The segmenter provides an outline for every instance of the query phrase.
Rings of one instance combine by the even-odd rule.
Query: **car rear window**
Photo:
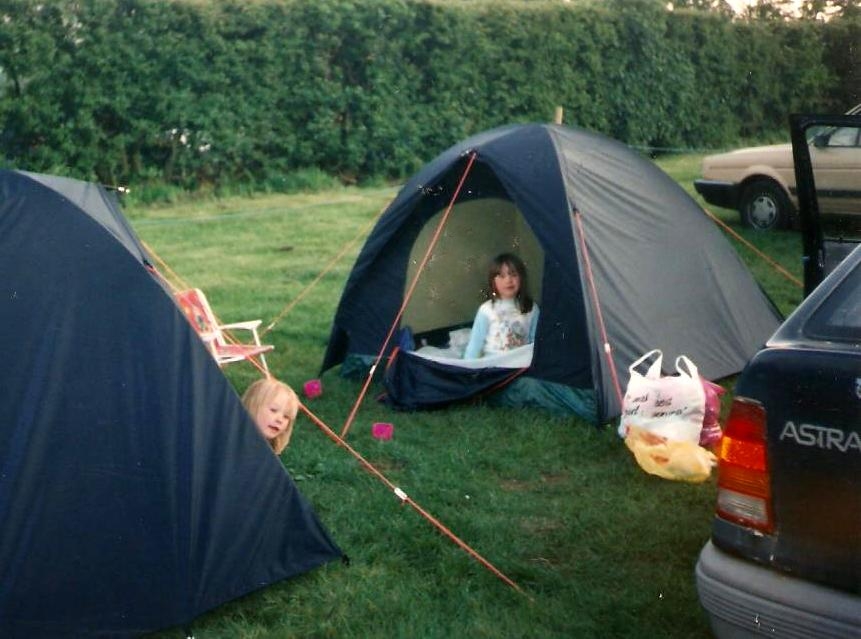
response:
[[[804,330],[805,334],[813,338],[857,343],[861,342],[861,262],[858,262],[850,272],[830,293],[811,316]]]

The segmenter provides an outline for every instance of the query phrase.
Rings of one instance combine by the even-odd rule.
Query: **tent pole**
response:
[[[477,152],[473,151],[469,154],[469,159],[449,204],[437,227],[401,305],[376,358],[370,369],[362,389],[341,431],[340,438],[345,438],[371,383],[376,370],[388,346],[414,292],[420,277],[439,239],[456,201],[477,156]]]
[[[588,282],[591,296],[600,332],[603,346],[615,392],[621,408],[623,401],[623,396],[614,361],[612,351],[603,317],[592,270],[582,222],[582,214],[575,208],[572,212],[575,219]]]

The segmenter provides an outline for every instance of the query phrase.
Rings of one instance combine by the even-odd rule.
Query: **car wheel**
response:
[[[764,231],[784,228],[789,224],[791,203],[781,187],[776,182],[760,180],[752,183],[744,188],[740,204],[740,211],[743,224],[756,230]]]

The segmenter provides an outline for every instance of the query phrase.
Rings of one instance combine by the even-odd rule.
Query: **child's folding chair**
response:
[[[274,346],[261,344],[257,330],[263,320],[255,320],[224,324],[219,324],[203,292],[199,289],[195,288],[178,292],[175,297],[178,305],[209,349],[219,366],[234,362],[246,360],[259,356],[264,370],[268,376],[268,367],[264,353],[273,350]],[[227,340],[223,331],[246,330],[251,332],[254,344],[247,344]]]

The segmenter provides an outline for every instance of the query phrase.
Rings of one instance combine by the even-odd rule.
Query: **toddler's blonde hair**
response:
[[[242,403],[253,419],[255,419],[260,408],[270,402],[277,395],[282,392],[286,393],[288,400],[289,424],[283,433],[268,441],[274,452],[279,455],[288,445],[292,434],[299,407],[299,400],[294,390],[285,383],[273,378],[263,378],[252,383],[246,390],[242,397]]]

